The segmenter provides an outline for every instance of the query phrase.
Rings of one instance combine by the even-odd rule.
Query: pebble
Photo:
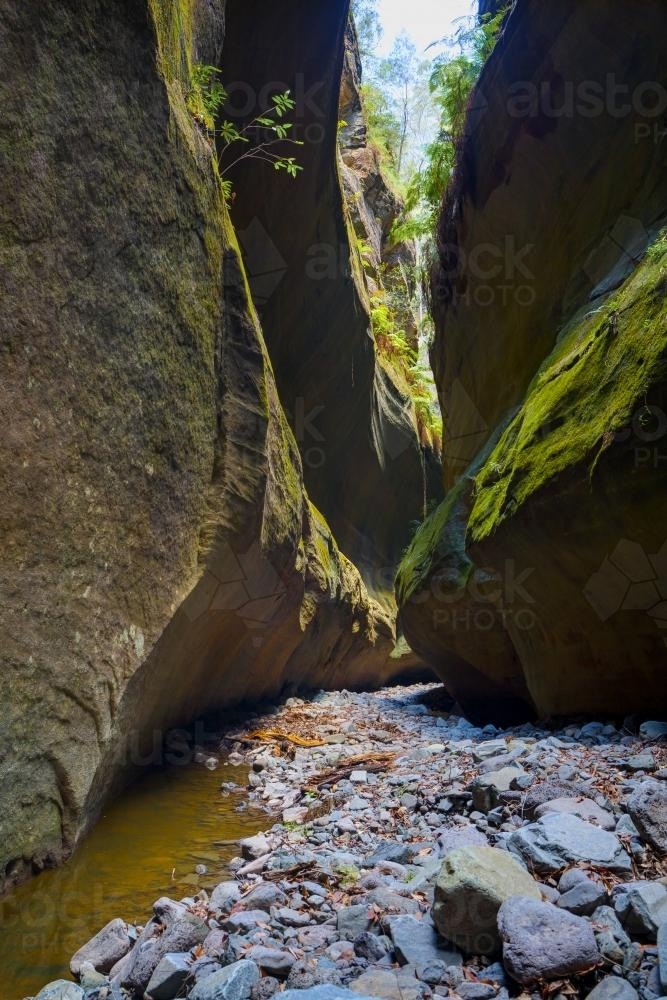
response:
[[[559,896],[556,901],[556,905],[577,915],[590,915],[600,906],[605,904],[607,900],[607,893],[604,886],[584,877],[581,881]]]
[[[616,976],[606,976],[598,984],[587,996],[586,1000],[638,1000],[638,992],[625,980]]]
[[[477,982],[471,982],[463,981],[457,988],[458,996],[465,1000],[490,1000],[497,995],[497,991],[493,985]]]
[[[613,963],[623,963],[625,954],[631,943],[629,937],[622,927],[614,910],[608,906],[602,906],[594,911],[591,918],[600,952],[607,960]]]
[[[230,914],[222,923],[222,927],[229,932],[235,934],[241,934],[248,931],[253,930],[259,925],[266,925],[268,918],[267,913],[263,910],[256,909],[254,910],[240,910]]]
[[[274,977],[281,978],[286,978],[295,962],[294,956],[289,952],[269,947],[258,945],[251,948],[248,954],[248,958],[257,964],[262,972]]]

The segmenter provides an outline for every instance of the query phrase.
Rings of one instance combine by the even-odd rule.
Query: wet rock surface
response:
[[[654,840],[662,819],[653,804],[660,801],[667,747],[657,722],[639,731],[603,723],[563,722],[549,726],[479,727],[443,707],[438,685],[415,685],[365,694],[321,692],[250,717],[241,729],[224,735],[224,749],[249,767],[245,804],[267,810],[265,833],[240,842],[227,880],[180,901],[160,898],[143,927],[123,923],[123,914],[82,947],[73,960],[81,985],[60,980],[41,991],[38,1000],[176,1000],[266,1000],[280,992],[290,1000],[344,1000],[373,997],[383,1000],[428,1000],[432,997],[487,1000],[553,995],[611,1000],[657,1000],[664,995],[667,972],[667,865]],[[651,755],[657,767],[651,776],[624,767],[629,758]],[[517,780],[492,782],[509,765]],[[109,970],[109,955],[118,947],[118,961]]]

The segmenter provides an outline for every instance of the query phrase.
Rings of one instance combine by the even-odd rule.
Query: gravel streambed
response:
[[[39,992],[37,1000],[176,1000],[266,1000],[280,991],[284,1000],[339,1000],[375,997],[385,1000],[548,998],[590,997],[594,1000],[654,1000],[667,995],[667,726],[659,721],[616,726],[595,720],[548,727],[478,728],[459,716],[437,710],[442,689],[434,684],[369,693],[318,693],[308,700],[292,699],[224,738],[230,761],[250,765],[247,802],[267,810],[267,832],[241,841],[228,879],[183,900],[159,899],[144,925],[127,925],[121,913],[73,956],[70,970],[77,982],[56,981]],[[202,753],[202,763],[214,768],[216,758]],[[227,782],[220,794],[239,792]]]

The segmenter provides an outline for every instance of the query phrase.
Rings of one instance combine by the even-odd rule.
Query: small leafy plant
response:
[[[221,83],[215,78],[219,71],[214,66],[203,64],[195,64],[192,69],[190,87],[186,101],[188,109],[193,116],[207,132],[213,133],[215,129],[215,120],[220,109],[227,99],[227,93]]]
[[[646,256],[651,260],[655,261],[667,254],[667,229],[663,229],[660,233],[657,238],[646,250]]]
[[[342,888],[348,888],[354,885],[358,882],[360,875],[358,870],[353,864],[336,864],[335,870],[340,877]]]
[[[273,147],[287,143],[294,146],[302,146],[304,142],[291,138],[290,133],[294,124],[286,120],[296,106],[289,90],[271,96],[271,106],[240,128],[231,120],[224,118],[218,122],[220,112],[229,97],[223,85],[216,78],[220,71],[216,67],[198,63],[193,67],[187,102],[188,109],[195,119],[203,128],[211,141],[217,141],[218,151],[218,165],[224,197],[228,202],[232,196],[232,183],[226,176],[238,164],[244,160],[253,159],[271,164],[276,171],[283,171],[295,178],[303,168],[293,156],[288,156]]]

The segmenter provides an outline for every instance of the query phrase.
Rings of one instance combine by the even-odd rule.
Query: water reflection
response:
[[[71,955],[110,919],[119,916],[130,922],[144,922],[155,899],[164,894],[179,898],[202,887],[210,888],[227,875],[227,863],[237,851],[234,846],[216,846],[216,842],[252,835],[267,825],[266,815],[257,811],[235,812],[241,794],[224,797],[219,791],[221,782],[245,783],[246,769],[224,764],[213,772],[198,763],[153,772],[113,803],[70,861],[60,869],[43,874],[0,899],[0,966],[5,1000],[19,1000],[34,993],[55,978],[69,978],[68,966]],[[198,865],[206,865],[207,873],[200,876],[194,871]]]

